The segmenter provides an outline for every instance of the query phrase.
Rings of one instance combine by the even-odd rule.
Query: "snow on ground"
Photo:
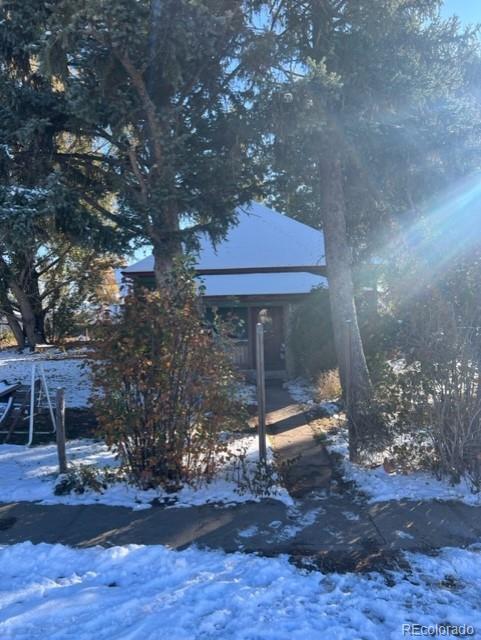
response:
[[[313,386],[306,380],[299,378],[286,382],[284,385],[293,399],[300,404],[313,405],[315,404],[314,395],[315,397],[315,391]]]
[[[9,382],[20,382],[24,384],[30,384],[32,367],[34,363],[38,365],[43,364],[49,389],[54,394],[56,388],[61,386],[65,388],[67,406],[71,408],[84,408],[88,406],[92,390],[89,367],[85,358],[86,350],[84,349],[67,352],[57,350],[44,353],[33,353],[27,350],[20,353],[16,350],[0,350],[0,381],[5,379]],[[246,404],[257,404],[256,386],[246,382],[238,385],[234,392],[237,399]]]
[[[256,536],[260,537],[270,544],[275,542],[286,541],[290,540],[296,537],[299,533],[319,520],[319,516],[325,513],[325,509],[320,506],[304,512],[295,504],[291,504],[287,509],[287,516],[291,523],[285,524],[279,520],[275,520],[263,526],[251,525],[239,531],[236,538],[237,548],[241,552],[245,547],[244,542],[246,538],[251,538]]]
[[[236,398],[241,402],[247,405],[257,405],[257,392],[255,384],[250,384],[245,382],[238,384],[238,385],[235,391]]]
[[[470,505],[481,505],[481,493],[473,493],[465,480],[454,486],[447,479],[439,480],[427,472],[395,473],[387,473],[382,465],[371,469],[351,463],[348,454],[347,431],[341,427],[335,433],[331,432],[326,443],[329,450],[340,455],[344,477],[356,484],[358,489],[367,495],[370,503],[401,499],[414,500],[458,500]]]
[[[74,493],[58,496],[54,494],[58,465],[56,446],[52,444],[29,448],[17,445],[0,445],[0,502],[29,501],[39,501],[45,504],[93,504],[97,503],[134,508],[149,508],[152,500],[167,500],[173,506],[188,506],[219,502],[225,503],[240,502],[260,499],[250,491],[239,492],[238,485],[234,480],[232,468],[228,465],[210,482],[196,487],[184,486],[179,492],[168,494],[161,490],[141,490],[124,482],[111,483],[102,494],[91,490],[81,494]],[[115,456],[103,443],[90,440],[75,440],[67,443],[67,459],[73,466],[86,465],[93,465],[99,468],[118,466]],[[248,436],[234,440],[230,446],[233,452],[246,451],[246,458],[248,473],[254,475],[258,458],[258,440],[254,437]],[[271,488],[270,496],[289,504],[293,504],[285,488],[278,485]],[[269,448],[269,456],[272,461],[272,452]]]
[[[87,504],[98,503],[137,508],[148,508],[153,499],[166,499],[178,506],[196,505],[211,502],[239,502],[258,499],[251,490],[241,492],[233,477],[240,474],[228,466],[211,482],[195,488],[185,487],[177,493],[168,494],[159,490],[141,491],[123,481],[112,484],[101,494],[92,491],[64,496],[55,496],[53,492],[57,476],[57,460],[56,447],[52,445],[39,446],[30,449],[14,445],[0,445],[0,502],[20,500],[39,501],[44,503]],[[77,350],[68,354],[60,351],[50,351],[46,353],[19,352],[14,350],[0,351],[0,381],[30,383],[32,364],[43,365],[51,395],[60,385],[66,389],[66,403],[69,408],[87,407],[92,390],[85,350]],[[70,441],[67,446],[67,459],[76,465],[117,466],[115,456],[104,444],[90,440]],[[251,480],[254,475],[258,458],[258,438],[250,437],[238,438],[231,445],[233,451],[243,454],[245,449],[247,466]],[[235,391],[241,401],[248,402],[255,398],[255,386],[242,384]],[[277,485],[271,488],[270,495],[289,504],[293,502],[285,489]],[[272,461],[272,452],[269,448],[270,463]]]
[[[66,391],[66,404],[68,408],[83,408],[88,406],[90,396],[92,392],[88,368],[82,356],[84,352],[79,350],[68,354],[61,351],[51,351],[47,353],[33,353],[26,351],[20,353],[16,350],[2,350],[0,354],[0,380],[6,380],[10,382],[20,382],[24,384],[30,384],[31,378],[32,364],[43,365],[49,390],[53,396],[57,387],[64,387]],[[76,357],[72,357],[75,353]]]
[[[23,543],[0,549],[0,638],[20,640],[91,640],[126,640],[170,638],[180,640],[312,640],[324,638],[340,640],[383,640],[412,636],[403,632],[403,625],[466,625],[468,632],[480,633],[481,627],[481,581],[481,550],[479,546],[467,550],[443,549],[438,557],[405,554],[413,570],[390,572],[390,582],[381,573],[359,574],[325,574],[297,569],[284,557],[270,558],[189,548],[179,552],[159,546],[130,546],[107,548],[73,549],[59,545]]]
[[[284,385],[295,402],[305,405],[309,408],[318,407],[322,407],[328,414],[333,415],[339,412],[339,406],[333,402],[317,402],[315,399],[315,389],[313,385],[307,381],[301,378],[299,378],[294,380],[286,382]]]
[[[481,505],[481,493],[473,493],[469,484],[466,480],[454,486],[446,479],[437,480],[432,474],[426,472],[396,473],[387,473],[382,465],[372,468],[366,468],[349,462],[347,435],[347,430],[342,427],[329,433],[326,443],[328,451],[339,454],[343,470],[344,479],[354,482],[359,490],[367,495],[370,503],[404,499],[411,500],[457,500],[472,505]],[[316,404],[314,397],[314,388],[305,381],[300,379],[285,384],[293,399],[305,405],[312,406]],[[323,407],[335,418],[339,410],[336,404],[322,403]]]

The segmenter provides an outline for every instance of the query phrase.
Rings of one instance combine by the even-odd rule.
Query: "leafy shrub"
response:
[[[289,350],[292,354],[295,373],[300,376],[316,380],[319,374],[337,369],[338,365],[334,339],[328,290],[321,287],[313,291],[308,298],[295,307],[291,315],[287,340]],[[371,291],[363,292],[356,299],[358,310],[358,319],[366,356],[371,371],[376,379],[376,371],[380,361],[385,361],[385,354],[390,348],[392,340],[393,324],[389,316],[377,314],[376,298]]]
[[[236,491],[241,495],[248,493],[260,497],[268,497],[276,494],[276,491],[280,483],[280,476],[273,462],[269,460],[265,462],[250,459],[247,454],[247,447],[242,447],[230,453],[228,479],[233,481],[238,485]]]
[[[61,475],[56,483],[54,491],[55,495],[67,495],[72,493],[83,494],[87,491],[92,491],[97,493],[101,493],[107,489],[108,485],[120,479],[118,469],[113,469],[106,467],[100,469],[91,465],[80,465],[71,467],[66,474]]]
[[[406,344],[405,358],[395,363],[380,389],[387,400],[385,408],[391,419],[393,435],[393,453],[403,462],[416,460],[420,466],[427,465],[440,475],[449,476],[453,482],[459,482],[463,477],[470,481],[474,490],[481,490],[481,379],[480,375],[481,337],[478,310],[470,305],[459,307],[451,303],[439,290],[426,293],[411,306],[409,315],[403,322],[403,338]]]
[[[288,337],[288,347],[293,356],[295,373],[313,379],[321,372],[332,369],[337,366],[328,293],[327,289],[319,288],[312,293],[309,297],[295,308],[291,316]]]
[[[236,428],[243,417],[240,403],[233,400],[232,388],[236,377],[223,346],[223,341],[212,333],[203,322],[202,311],[191,273],[185,266],[178,265],[166,278],[161,291],[138,290],[127,297],[121,316],[106,319],[99,331],[99,339],[92,365],[94,382],[97,392],[94,403],[100,426],[108,444],[117,448],[121,462],[133,481],[143,488],[159,486],[172,490],[184,483],[211,477],[223,460],[227,445],[220,435],[222,431]]]

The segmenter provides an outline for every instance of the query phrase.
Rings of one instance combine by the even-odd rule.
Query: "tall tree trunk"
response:
[[[173,266],[174,260],[176,256],[180,255],[181,251],[180,244],[171,240],[166,240],[162,242],[155,242],[153,246],[154,268],[155,279],[157,288],[161,289],[165,281],[166,276]]]
[[[14,296],[18,303],[22,320],[23,328],[26,335],[29,347],[33,350],[36,346],[38,344],[45,342],[45,334],[43,328],[43,315],[41,317],[36,313],[29,297],[16,282],[10,282],[10,288]]]
[[[39,280],[36,270],[33,268],[31,271],[30,277],[26,285],[26,292],[31,305],[35,320],[36,345],[37,344],[47,343],[45,327],[45,312],[40,291]]]
[[[25,335],[21,325],[16,316],[11,302],[9,298],[5,283],[3,281],[0,285],[0,313],[4,315],[13,334],[19,348],[22,349],[25,347]]]
[[[13,308],[10,312],[3,309],[8,323],[9,327],[13,334],[16,342],[19,349],[25,349],[25,335],[23,331],[22,327],[13,312]]]
[[[348,241],[346,225],[346,210],[343,186],[343,175],[340,154],[335,144],[330,143],[319,163],[322,199],[322,214],[331,310],[336,350],[340,369],[341,380],[346,401],[349,424],[349,446],[351,460],[359,460],[359,446],[363,438],[363,425],[362,414],[373,399],[373,390],[359,329],[352,276],[352,256]]]
[[[7,292],[10,291],[18,306],[22,320],[23,332],[23,344],[26,335],[30,349],[34,349],[36,345],[46,341],[45,326],[45,316],[40,291],[38,274],[35,269],[33,257],[26,263],[21,275],[17,276],[7,264],[0,254],[0,265],[3,274],[0,292],[0,302],[8,300]]]
[[[165,281],[166,274],[172,269],[175,258],[182,254],[182,246],[178,236],[179,224],[179,218],[176,206],[172,205],[166,208],[158,229],[152,229],[151,236],[151,240],[153,245],[154,267],[154,271],[157,288],[161,289]]]

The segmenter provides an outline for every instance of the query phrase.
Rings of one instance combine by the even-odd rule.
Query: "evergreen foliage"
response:
[[[314,0],[293,4],[273,0],[268,7],[275,20],[268,28],[274,31],[276,71],[263,87],[266,119],[272,126],[271,164],[272,198],[283,209],[324,230],[334,334],[351,424],[351,458],[358,458],[366,423],[360,409],[374,406],[374,397],[359,328],[352,271],[353,264],[387,256],[384,250],[389,240],[424,215],[431,197],[447,184],[480,167],[480,106],[473,80],[479,75],[479,51],[475,29],[461,30],[457,19],[441,20],[439,0],[380,0],[376,2],[359,2],[352,0]]]
[[[294,361],[294,366],[296,373],[314,380],[319,374],[337,368],[337,361],[333,339],[332,325],[329,304],[329,295],[327,289],[319,288],[306,300],[297,305],[290,318],[288,338],[289,349],[293,355]]]
[[[243,2],[234,0],[141,0],[134,2],[127,0],[62,0],[56,4],[50,23],[44,66],[55,77],[59,77],[64,85],[71,115],[78,119],[84,131],[98,142],[101,171],[115,186],[118,210],[126,225],[140,238],[153,246],[157,283],[161,282],[175,255],[181,252],[182,244],[195,245],[197,231],[207,231],[214,240],[223,237],[229,225],[235,222],[235,207],[249,201],[258,190],[262,175],[254,154],[258,139],[256,124],[251,114],[252,91],[249,78],[262,67],[262,57],[256,55],[256,38]],[[98,160],[90,158],[90,167]]]
[[[40,55],[44,46],[50,10],[43,2],[33,0],[29,2],[5,2],[0,8],[0,184],[0,275],[2,295],[1,312],[6,315],[21,347],[26,337],[31,348],[46,340],[45,316],[59,305],[60,291],[67,292],[70,286],[85,288],[94,268],[85,269],[85,265],[99,264],[93,257],[125,246],[125,236],[115,227],[115,215],[104,216],[109,206],[102,207],[102,215],[90,204],[106,199],[108,193],[106,181],[100,182],[77,163],[83,149],[92,149],[92,144],[72,122],[62,84],[46,77],[40,70]]]

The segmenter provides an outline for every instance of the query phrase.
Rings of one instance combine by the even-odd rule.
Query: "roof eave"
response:
[[[227,268],[221,269],[204,269],[206,268],[195,269],[195,274],[199,276],[210,275],[258,274],[277,273],[309,273],[326,276],[326,265],[300,265],[298,266],[260,267]],[[154,277],[154,271],[126,271],[121,271],[122,275],[128,277]]]

